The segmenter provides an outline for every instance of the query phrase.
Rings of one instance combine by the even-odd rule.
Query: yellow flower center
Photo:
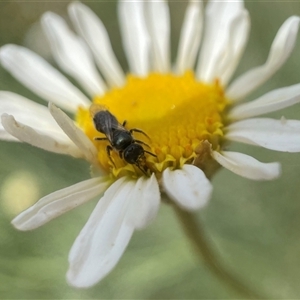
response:
[[[149,174],[153,172],[159,177],[162,171],[168,167],[175,168],[180,168],[186,163],[194,163],[202,152],[201,147],[206,140],[212,149],[219,150],[223,140],[224,110],[228,104],[222,88],[217,81],[213,84],[206,84],[196,81],[193,72],[188,72],[181,76],[177,76],[173,74],[163,74],[151,73],[145,79],[128,74],[126,86],[119,88],[113,88],[103,96],[94,98],[93,102],[105,107],[109,112],[115,116],[121,125],[126,120],[125,130],[137,128],[146,133],[149,138],[138,132],[132,132],[133,137],[150,146],[140,144],[144,149],[156,155],[156,157],[145,152],[145,159],[142,163],[141,169]],[[134,164],[128,164],[115,150],[111,151],[111,161],[106,150],[111,141],[95,140],[96,137],[105,137],[105,135],[97,131],[94,126],[90,110],[79,108],[76,118],[77,122],[98,149],[98,159],[101,166],[116,177],[126,175],[140,176],[144,173]]]

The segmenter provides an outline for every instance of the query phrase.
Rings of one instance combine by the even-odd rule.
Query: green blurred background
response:
[[[32,232],[17,232],[10,224],[10,220],[21,211],[46,194],[89,178],[89,167],[86,162],[45,152],[25,144],[0,142],[0,299],[96,299],[199,299],[242,298],[215,277],[207,267],[196,257],[182,231],[171,208],[163,205],[155,222],[145,230],[135,233],[127,251],[114,271],[96,286],[87,290],[77,290],[68,286],[65,280],[65,274],[68,267],[67,258],[70,247],[91,213],[97,199]],[[210,204],[198,214],[199,220],[203,225],[213,247],[228,270],[255,290],[270,298],[290,299],[300,298],[300,177],[300,154],[278,153],[252,147],[233,145],[232,149],[243,151],[265,162],[282,161],[283,173],[281,178],[272,182],[255,182],[241,178],[224,169],[213,179],[214,191]],[[0,1],[0,46],[9,43],[24,45],[41,54],[52,62],[38,23],[40,16],[49,9],[67,18],[67,2]],[[249,43],[237,72],[238,75],[251,67],[259,65],[265,61],[274,36],[285,19],[294,14],[300,14],[300,1],[263,2],[252,1],[245,3],[250,12],[252,25]],[[128,69],[121,45],[116,12],[116,2],[111,1],[95,2],[86,2],[98,14],[106,26],[114,49],[122,65]],[[290,85],[300,82],[300,38],[291,57],[278,74],[251,96],[249,100],[272,89]],[[179,34],[186,2],[172,1],[170,5],[172,25],[172,56],[175,57]],[[13,91],[41,103],[45,103],[13,79],[4,69],[0,67],[0,89]],[[279,119],[283,115],[287,118],[300,119],[300,110],[299,105],[271,115]]]

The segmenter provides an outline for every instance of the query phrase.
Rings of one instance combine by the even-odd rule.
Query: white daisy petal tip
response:
[[[145,77],[149,73],[150,67],[150,49],[151,41],[150,36],[148,32],[144,15],[144,7],[145,3],[141,1],[128,1],[122,0],[118,2],[118,8],[121,32],[124,50],[126,54],[129,66],[132,73],[140,76]]]
[[[72,119],[59,108],[54,105],[53,103],[49,102],[48,107],[51,114],[57,123],[61,128],[69,137],[73,142],[84,154],[86,159],[93,164],[98,164],[97,159],[97,150],[94,145],[80,128],[76,126]]]
[[[169,7],[166,1],[162,0],[157,1],[149,1],[145,2],[145,16],[147,27],[148,32],[151,38],[152,54],[152,66],[153,70],[161,73],[165,73],[169,72],[170,66],[170,27],[170,22]]]
[[[48,22],[54,18],[55,19],[57,15],[54,13],[50,11],[46,11],[41,17],[41,22]]]
[[[111,180],[105,176],[89,179],[52,193],[42,198],[32,206],[21,213],[12,220],[12,225],[17,229],[23,231],[33,230],[43,225],[65,213],[83,204],[104,192],[107,187],[111,184]]]
[[[12,57],[18,50],[19,46],[14,44],[6,44],[0,47],[0,63],[5,67],[8,65]]]
[[[16,216],[11,222],[11,223],[15,229],[22,231],[26,231],[30,230],[29,228],[25,228],[23,225],[23,224],[20,223],[20,217],[19,217],[21,215]],[[33,227],[32,230],[34,229]]]
[[[6,56],[7,54],[10,50],[13,45],[11,44],[7,44],[1,47],[0,48],[0,61],[2,65],[5,65],[6,60]]]
[[[179,74],[184,74],[185,71],[189,69],[193,69],[196,59],[197,54],[199,50],[200,45],[202,36],[203,20],[203,5],[202,1],[189,1],[189,3],[185,14],[184,21],[182,26],[178,48],[176,63],[176,69]]]
[[[105,26],[95,13],[87,6],[79,2],[74,2],[68,5],[68,9],[69,15],[75,29],[82,38],[86,41],[94,55],[94,58],[101,72],[109,85],[122,87],[125,83],[125,75],[115,55]]]
[[[13,116],[6,113],[3,113],[1,116],[1,120],[2,124],[8,122],[10,120],[14,119]]]
[[[7,132],[12,136],[16,138],[21,141],[18,137],[18,133],[16,132],[19,132],[23,130],[22,126],[16,121],[13,115],[10,115],[6,113],[5,113],[1,115],[1,121],[2,125],[6,131]]]
[[[52,115],[55,111],[60,110],[62,110],[56,106],[53,102],[48,102],[48,108],[51,114]]]
[[[206,177],[202,170],[192,165],[185,165],[179,170],[172,170],[169,168],[164,171],[162,175],[162,184],[165,191],[168,196],[182,208],[186,210],[192,211],[197,210],[204,207],[208,202],[211,196],[212,190],[212,184]]]

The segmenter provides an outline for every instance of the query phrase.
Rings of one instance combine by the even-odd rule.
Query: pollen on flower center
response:
[[[181,76],[170,74],[163,74],[151,73],[145,78],[129,75],[125,86],[121,88],[113,88],[103,96],[94,98],[94,103],[105,106],[118,120],[122,124],[126,120],[126,129],[138,128],[146,133],[150,139],[137,132],[132,133],[135,138],[144,142],[151,147],[143,146],[145,150],[153,152],[157,157],[146,154],[146,168],[152,172],[158,174],[168,167],[179,168],[186,163],[192,163],[197,155],[197,150],[203,141],[208,141],[213,149],[219,149],[222,142],[224,121],[223,113],[228,103],[218,82],[210,85],[197,82],[192,72],[188,72]],[[94,128],[93,120],[88,109],[79,108],[77,115],[77,122],[98,149],[98,158],[101,166],[110,171],[117,177],[126,172],[134,175],[142,173],[134,166],[126,163],[114,150],[111,155],[115,166],[110,162],[106,150],[109,141],[95,141],[94,137],[105,137]]]

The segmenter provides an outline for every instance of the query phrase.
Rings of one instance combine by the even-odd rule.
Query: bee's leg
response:
[[[109,144],[106,148],[106,151],[108,156],[110,160],[114,166],[115,168],[116,166],[113,160],[112,161],[111,152],[113,149]]]
[[[94,140],[108,140],[108,138],[104,137],[95,137]]]
[[[124,120],[122,124],[123,128],[124,127],[126,126],[127,120]]]
[[[158,156],[153,153],[149,151],[144,150],[144,152],[145,152],[155,157],[156,157]]]
[[[134,132],[142,133],[145,137],[146,136],[150,141],[150,137],[143,131],[139,129],[135,128],[131,129],[128,131],[132,134]]]
[[[149,177],[149,176],[145,169],[142,169],[142,168],[139,163],[134,164],[147,176]]]
[[[137,143],[144,145],[150,148],[150,146],[144,142],[139,140],[135,140],[137,139],[133,140]]]

